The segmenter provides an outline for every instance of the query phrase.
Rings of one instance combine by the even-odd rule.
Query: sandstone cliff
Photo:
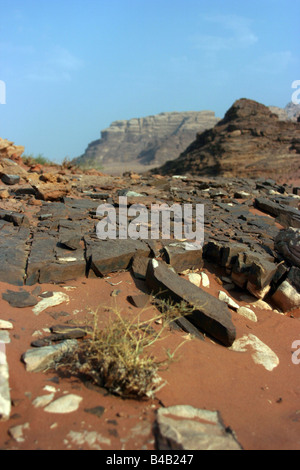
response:
[[[170,161],[155,171],[165,175],[170,174],[181,174],[188,173],[202,175],[247,176],[253,177],[262,175],[276,178],[294,175],[300,172],[300,122],[281,121],[276,114],[272,113],[269,108],[257,102],[246,99],[240,99],[235,102],[222,119],[214,128],[198,134],[196,139],[176,160]]]
[[[109,127],[101,132],[101,139],[95,141],[90,143],[84,154],[73,161],[74,163],[84,167],[92,167],[96,168],[101,166],[105,169],[122,164],[135,163],[142,165],[160,165],[171,159],[178,157],[183,150],[194,140],[197,133],[213,127],[219,120],[212,111],[202,111],[198,112],[178,112],[162,113],[157,115],[127,120],[121,120],[113,122]]]

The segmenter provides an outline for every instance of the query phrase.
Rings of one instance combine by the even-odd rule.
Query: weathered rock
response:
[[[70,297],[66,294],[62,292],[54,292],[52,296],[50,297],[45,298],[38,302],[33,309],[33,314],[38,315],[45,310],[50,307],[56,306],[59,305],[64,302],[68,302]]]
[[[182,278],[168,267],[165,263],[159,262],[156,260],[150,260],[148,266],[146,281],[150,289],[157,294],[162,294],[167,297],[172,298],[175,302],[183,300],[192,306],[193,310],[192,314],[187,315],[186,318],[197,327],[209,334],[227,346],[231,345],[235,339],[235,328],[231,320],[231,315],[227,305],[217,299],[208,293],[197,287],[187,280]]]
[[[197,451],[202,450],[242,450],[242,448],[235,438],[233,433],[224,428],[221,417],[218,412],[198,409],[187,405],[178,405],[165,408],[160,408],[157,412],[157,442],[159,450],[185,450],[183,451],[193,450]]]
[[[224,302],[230,307],[233,309],[237,310],[239,309],[239,305],[231,298],[224,292],[223,291],[219,291],[219,297],[218,295],[219,300],[223,301]]]
[[[3,320],[0,319],[0,329],[13,329],[13,324],[11,322]]]
[[[291,310],[300,306],[300,269],[296,267],[292,267],[290,271],[286,280],[282,282],[275,292],[272,297],[273,302],[284,312]]]
[[[77,395],[73,394],[69,394],[61,397],[52,402],[44,408],[44,411],[48,413],[66,414],[69,413],[76,411],[79,407],[80,403],[81,402],[83,398]]]
[[[197,273],[189,273],[188,276],[188,278],[190,282],[198,287],[200,287],[201,283],[201,275]]]
[[[144,308],[150,305],[151,303],[152,298],[150,295],[144,294],[139,294],[141,295],[128,296],[128,299],[135,307],[140,308]]]
[[[23,354],[22,359],[26,366],[26,370],[30,372],[39,372],[53,367],[57,361],[59,361],[63,355],[73,352],[77,348],[78,344],[76,340],[67,340],[63,342],[56,345],[42,347],[28,350],[27,352]]]
[[[261,197],[255,199],[255,207],[271,215],[276,218],[277,222],[286,228],[292,227],[296,228],[300,228],[300,215],[299,211],[295,208],[286,206],[281,202],[275,202],[265,198]]]
[[[0,281],[19,286],[24,284],[25,273],[28,254],[28,243],[30,235],[30,231],[26,228],[15,226],[13,224],[4,222],[2,226],[0,225]]]
[[[96,275],[101,277],[110,273],[128,269],[133,258],[137,254],[148,257],[150,250],[147,244],[140,240],[108,240],[86,239],[87,248],[86,255],[90,267]]]
[[[149,258],[145,256],[135,255],[133,259],[132,266],[132,270],[135,277],[137,279],[145,280]]]
[[[242,316],[243,316],[248,319],[254,322],[257,322],[257,318],[254,312],[250,308],[241,306],[237,309],[237,313]]]
[[[165,247],[164,249],[166,256],[166,262],[174,268],[176,272],[180,273],[187,270],[199,269],[203,267],[202,253],[202,249],[198,247],[195,244],[186,242],[174,242]]]
[[[87,167],[95,168],[95,165],[113,166],[117,168],[121,164],[132,163],[145,165],[152,164],[161,164],[172,157],[176,158],[187,146],[194,139],[197,132],[213,127],[218,121],[213,112],[209,111],[199,111],[201,112],[162,113],[157,115],[125,121],[116,121],[111,124],[109,128],[101,131],[101,139],[91,143],[83,155],[74,160],[74,163]]]
[[[6,292],[2,294],[2,298],[8,302],[12,307],[21,308],[29,307],[34,306],[38,303],[38,298],[28,292],[23,290],[19,291],[15,291],[7,290]]]
[[[34,188],[36,192],[36,197],[45,201],[57,201],[61,200],[71,192],[71,185],[63,183],[45,183],[43,184],[33,185]]]
[[[23,424],[14,426],[9,428],[9,434],[16,442],[23,443],[25,440],[24,435],[24,431],[30,429],[30,425],[28,422]]]
[[[289,262],[293,265],[300,267],[300,229],[290,227],[286,230],[281,230],[275,240],[275,247],[278,252]]]
[[[8,185],[14,185],[19,183],[20,181],[20,176],[18,175],[11,175],[3,173],[1,177],[2,182]]]
[[[36,397],[33,401],[32,404],[35,408],[42,408],[46,406],[52,401],[54,397],[54,393],[49,393],[51,394],[48,394]]]
[[[208,176],[212,175],[256,177],[260,174],[271,176],[277,176],[278,168],[282,173],[282,168],[290,167],[289,174],[293,177],[293,168],[297,168],[299,159],[298,148],[293,142],[299,138],[300,123],[296,122],[282,121],[265,106],[252,100],[242,99],[236,101],[226,113],[224,117],[214,128],[197,134],[196,138],[177,159],[168,162],[160,168],[152,171],[162,175],[183,174],[203,175]]]

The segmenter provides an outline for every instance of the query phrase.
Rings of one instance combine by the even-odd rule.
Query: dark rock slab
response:
[[[2,224],[0,228],[0,281],[19,286],[24,284],[26,266],[28,255],[28,244],[30,236],[30,231],[26,228],[14,226],[12,223]]]
[[[165,258],[166,262],[174,268],[176,272],[180,273],[187,270],[199,269],[203,267],[202,249],[196,248],[196,246],[191,243],[183,242],[178,242],[174,241],[174,242],[165,247],[164,250]]]
[[[35,305],[39,302],[38,301],[37,297],[24,290],[17,291],[7,290],[6,292],[2,294],[2,298],[8,302],[12,307],[21,308],[30,307]]]
[[[231,314],[226,304],[220,301],[205,291],[182,278],[171,269],[165,263],[154,260],[150,260],[148,265],[147,276],[146,280],[149,287],[155,294],[170,298],[176,302],[185,301],[194,309],[192,314],[185,316],[193,325],[209,334],[226,346],[231,346],[236,336],[236,331],[231,319]]]
[[[98,276],[100,277],[116,271],[124,270],[128,269],[134,256],[137,254],[144,256],[149,256],[150,250],[147,244],[140,240],[102,240],[85,237],[86,247],[86,254],[90,269]]]
[[[72,250],[76,250],[80,248],[80,242],[82,238],[81,227],[80,223],[68,220],[61,220],[59,224],[59,243],[63,245],[67,248]]]
[[[19,183],[20,181],[20,176],[18,175],[2,174],[1,178],[2,182],[8,185],[14,185]]]
[[[139,294],[141,295],[128,296],[128,301],[133,305],[138,308],[145,308],[145,307],[150,305],[151,304],[152,296],[145,294]]]
[[[300,228],[300,211],[297,209],[292,207],[286,206],[282,203],[270,201],[269,199],[261,197],[255,199],[255,207],[256,207],[264,212],[268,213],[275,217],[280,224],[286,228],[291,227]]]
[[[144,280],[146,279],[146,275],[148,264],[149,258],[144,256],[136,255],[135,255],[133,259],[132,268],[133,273],[135,278],[138,279]]]
[[[59,246],[58,236],[48,236],[46,232],[43,234],[35,234],[32,244],[30,255],[28,259],[26,285],[32,285],[36,283],[56,283],[79,278],[85,276],[86,270],[86,262],[83,248],[73,251],[64,249]]]
[[[275,240],[275,248],[283,257],[286,260],[292,265],[300,267],[300,229],[290,228],[289,229],[280,231],[278,235]]]

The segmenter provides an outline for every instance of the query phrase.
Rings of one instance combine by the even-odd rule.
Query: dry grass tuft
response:
[[[169,310],[165,307],[149,320],[142,321],[141,316],[145,310],[140,311],[138,315],[131,319],[125,318],[117,307],[112,307],[110,311],[110,316],[107,325],[103,328],[98,328],[98,310],[93,313],[93,332],[89,338],[79,343],[78,349],[71,357],[66,357],[62,367],[73,373],[83,375],[89,379],[96,385],[106,388],[109,392],[125,398],[153,398],[156,392],[164,386],[165,382],[159,377],[158,372],[174,360],[174,354],[167,350],[166,359],[162,361],[158,361],[151,352],[151,347],[159,341],[166,338],[169,325],[175,318],[175,308]]]

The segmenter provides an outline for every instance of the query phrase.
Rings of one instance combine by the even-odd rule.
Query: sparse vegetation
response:
[[[36,156],[32,155],[34,154],[31,154],[27,155],[23,155],[22,158],[23,161],[26,165],[31,166],[36,164],[47,165],[54,165],[54,163],[50,160],[47,158],[42,155],[44,154],[39,154]]]
[[[126,398],[152,398],[158,390],[165,385],[157,373],[168,365],[174,358],[175,354],[184,341],[172,352],[167,348],[166,353],[166,359],[159,361],[152,354],[151,347],[159,341],[166,338],[166,332],[170,324],[176,317],[180,311],[180,306],[176,305],[169,309],[164,303],[164,308],[155,316],[145,321],[141,321],[142,310],[134,319],[129,319],[122,315],[117,307],[111,309],[110,316],[107,326],[101,330],[98,326],[98,311],[92,312],[94,320],[93,333],[89,338],[79,343],[79,347],[74,356],[67,358],[65,365],[72,373],[84,375],[95,384],[105,388],[110,392]]]

